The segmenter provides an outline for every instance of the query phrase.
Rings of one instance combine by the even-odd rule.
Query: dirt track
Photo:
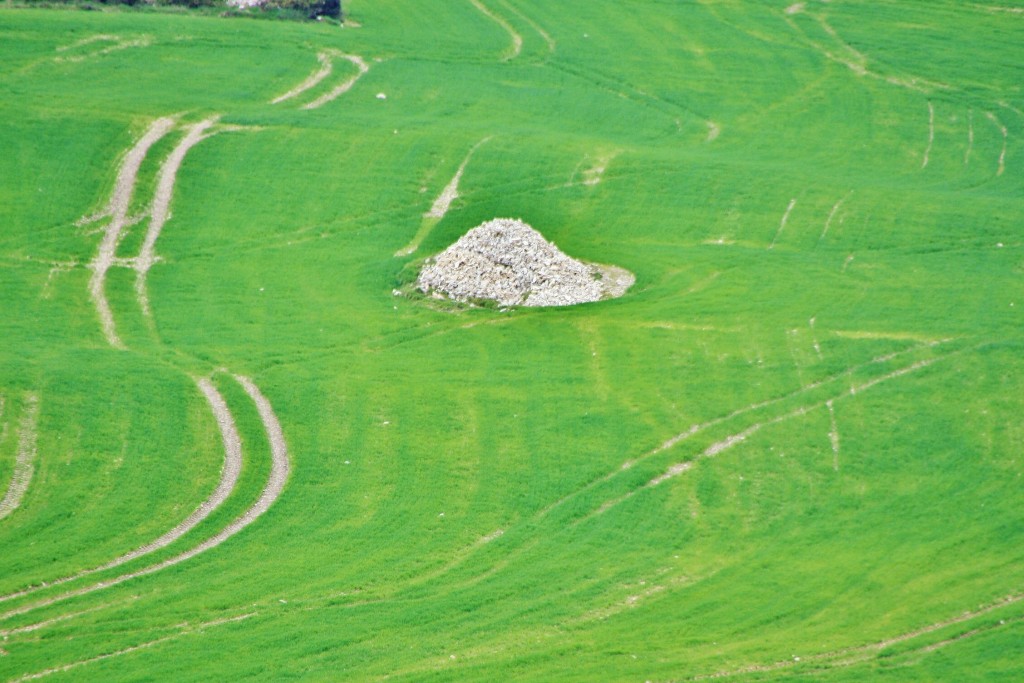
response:
[[[34,463],[36,455],[37,425],[39,407],[38,397],[34,394],[30,394],[26,397],[26,401],[19,429],[19,439],[13,475],[5,495],[0,501],[0,520],[9,515],[19,506],[30,484],[34,471]]]
[[[211,117],[189,127],[186,135],[168,156],[161,166],[150,212],[150,223],[138,256],[134,260],[134,268],[137,274],[136,281],[136,292],[139,303],[145,315],[150,315],[148,296],[146,288],[146,277],[149,270],[156,261],[155,244],[164,225],[170,216],[170,205],[178,171],[188,151],[198,143],[210,136],[207,132],[217,121],[219,117]]]
[[[0,615],[1,621],[70,599],[103,590],[180,564],[218,546],[239,532],[267,511],[282,493],[290,468],[287,447],[280,424],[269,402],[252,381],[244,376],[234,376],[255,403],[266,432],[271,452],[271,471],[266,484],[258,500],[238,518],[212,537],[192,548],[156,564],[110,579],[12,609]],[[17,597],[22,594],[15,594],[4,598]]]
[[[89,266],[93,272],[89,284],[89,292],[98,313],[104,335],[110,345],[116,348],[124,348],[124,344],[117,335],[113,315],[105,294],[105,280],[107,272],[114,263],[116,249],[129,222],[128,213],[139,169],[150,148],[173,129],[176,120],[172,117],[163,117],[154,121],[140,139],[127,153],[122,163],[107,207],[97,215],[83,218],[79,223],[88,223],[109,216],[110,222],[105,230],[96,255]]]
[[[132,550],[104,564],[12,593],[0,596],[0,602],[26,596],[43,589],[61,585],[86,576],[120,566],[165,547],[179,539],[205,519],[224,502],[235,488],[242,466],[242,452],[241,441],[232,416],[223,398],[208,379],[203,378],[194,380],[209,404],[220,431],[225,454],[219,483],[213,493],[204,501],[184,520],[172,529],[153,541]]]
[[[335,99],[352,88],[359,79],[369,71],[369,67],[363,59],[357,55],[353,55],[338,53],[337,56],[347,60],[354,64],[358,69],[358,73],[340,85],[334,88],[325,94],[302,107],[306,110],[316,109]]]

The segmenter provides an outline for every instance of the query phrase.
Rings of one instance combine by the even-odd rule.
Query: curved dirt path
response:
[[[155,244],[164,225],[170,217],[170,205],[178,172],[185,157],[191,148],[212,135],[206,132],[218,121],[219,117],[211,117],[188,127],[186,135],[168,156],[161,166],[150,212],[150,223],[139,253],[133,262],[136,273],[136,294],[144,315],[150,316],[146,279],[148,271],[156,261]]]
[[[313,73],[298,85],[284,94],[272,100],[270,104],[276,104],[295,97],[316,86],[333,72],[333,66],[332,57],[340,56],[339,52],[332,50],[326,50],[317,54],[317,58],[321,65],[319,69]]]
[[[235,488],[242,466],[242,452],[241,441],[233,418],[223,398],[207,378],[194,380],[208,402],[220,430],[225,456],[218,485],[211,495],[204,501],[184,520],[172,529],[153,541],[128,552],[102,565],[5,595],[0,595],[0,602],[26,596],[43,589],[61,585],[89,575],[117,567],[156,551],[169,545],[180,538],[204,520],[226,500]]]
[[[246,620],[257,615],[256,611],[199,623],[194,625],[184,624],[179,626],[179,630],[175,633],[127,647],[122,649],[47,669],[34,673],[26,674],[17,678],[11,679],[11,683],[20,683],[32,680],[37,680],[55,674],[63,673],[84,666],[117,657],[126,655],[149,648],[190,635],[203,633],[207,629]]]
[[[1024,598],[1024,593],[1013,593],[979,608],[965,611],[956,616],[877,642],[803,656],[798,659],[788,659],[765,664],[755,664],[735,669],[700,675],[678,680],[692,681],[727,678],[754,673],[763,673],[793,667],[803,663],[809,663],[817,669],[827,670],[851,666],[877,657],[881,651],[893,645],[909,641],[945,628],[966,622],[1019,602]],[[982,628],[978,628],[936,643],[909,650],[904,654],[924,654],[992,629],[1012,624],[1015,620],[1001,620]]]
[[[452,202],[459,197],[458,190],[459,183],[466,167],[477,149],[490,140],[494,136],[488,136],[475,144],[469,151],[452,178],[432,204],[431,208],[423,216],[427,218],[435,218],[440,219],[444,217],[450,208]]]
[[[80,219],[79,224],[90,223],[108,216],[111,220],[105,231],[95,256],[88,266],[93,271],[89,284],[90,296],[97,310],[105,338],[111,346],[121,349],[126,348],[117,334],[112,312],[105,295],[105,280],[107,272],[114,263],[116,248],[130,222],[128,214],[139,169],[150,148],[172,130],[176,122],[174,117],[163,117],[154,121],[139,140],[127,153],[121,165],[111,196],[105,209],[98,214]]]
[[[993,112],[986,112],[986,116],[1001,133],[1003,140],[1002,148],[998,160],[998,165],[996,175],[1001,176],[1005,170],[1005,160],[1007,148],[1008,136],[1008,130]]]
[[[509,3],[505,3],[506,8],[530,26],[546,43],[549,53],[553,54],[556,50],[557,46],[556,42],[547,31],[529,17]]]
[[[250,379],[236,374],[235,378],[254,402],[264,426],[270,446],[272,463],[268,480],[258,500],[238,518],[215,535],[187,551],[145,568],[16,608],[0,615],[1,621],[72,598],[88,594],[124,583],[133,579],[153,574],[165,569],[182,563],[218,546],[245,528],[268,510],[281,494],[288,477],[290,467],[286,442],[279,422],[270,403]]]
[[[57,47],[56,52],[61,53],[80,48],[98,42],[111,42],[115,44],[87,53],[68,56],[61,54],[53,59],[57,62],[80,62],[92,58],[135,47],[146,47],[152,44],[153,40],[151,36],[145,35],[131,39],[126,39],[116,35],[106,34],[99,34],[81,40],[69,45]]]
[[[787,224],[789,217],[797,202],[796,198],[793,198],[789,203],[781,219],[780,224],[771,242],[767,248],[769,249],[773,249]]]
[[[358,73],[349,79],[318,98],[304,105],[301,109],[309,110],[318,108],[332,101],[352,88],[359,79],[369,71],[369,67],[365,61],[360,57],[356,55],[352,55],[338,52],[335,56],[349,61],[357,67]]]
[[[452,178],[435,200],[429,210],[423,214],[423,221],[420,228],[409,243],[393,255],[396,257],[406,256],[415,252],[430,232],[447,213],[453,201],[459,197],[458,187],[465,169],[477,149],[494,137],[488,136],[476,143],[469,151]]]
[[[935,113],[934,104],[930,101],[928,101],[929,120],[928,123],[928,139],[926,148],[923,155],[922,165],[922,169],[928,166],[931,151],[934,142],[935,132]]]
[[[504,19],[490,10],[479,0],[470,0],[471,3],[482,13],[497,24],[508,33],[512,42],[510,53],[506,56],[500,61],[509,61],[516,58],[520,53],[522,49],[523,41],[522,36]]]
[[[36,430],[38,415],[38,397],[34,394],[29,394],[26,399],[26,403],[19,428],[19,439],[13,475],[4,497],[0,501],[0,520],[12,513],[19,505],[27,490],[34,472],[34,462],[36,455],[36,447],[37,435]]]
[[[198,387],[206,399],[217,423],[221,436],[225,455],[219,483],[211,495],[196,508],[185,520],[157,539],[125,554],[99,567],[77,574],[74,578],[116,567],[170,545],[204,520],[228,498],[236,486],[242,467],[242,444],[233,417],[225,401],[209,379],[200,378],[195,380]]]

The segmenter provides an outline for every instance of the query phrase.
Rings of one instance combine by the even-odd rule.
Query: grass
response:
[[[37,473],[19,510],[0,522],[0,595],[100,565],[177,525],[216,485],[223,456],[218,428],[192,378],[212,375],[237,421],[246,459],[239,485],[222,508],[171,547],[95,578],[107,580],[171,557],[216,534],[257,500],[269,470],[270,446],[253,404],[229,374],[251,376],[273,405],[288,443],[292,469],[285,491],[264,516],[215,549],[148,576],[4,617],[91,579],[0,602],[0,680],[51,670],[53,680],[682,680],[728,671],[735,680],[987,680],[1020,678],[1022,514],[1022,169],[1021,19],[973,3],[812,3],[790,15],[785,3],[543,3],[532,0],[483,0],[523,41],[514,59],[510,33],[469,2],[386,1],[345,3],[358,28],[145,13],[6,10],[0,13],[0,178],[0,396],[0,491],[10,479],[25,394],[40,396]],[[637,284],[624,298],[567,309],[441,310],[393,293],[416,260],[440,251],[470,228],[494,216],[522,217],[572,256],[634,271]],[[152,320],[139,313],[131,270],[113,267],[105,287],[127,352],[107,346],[87,290],[99,235],[75,224],[107,203],[122,155],[153,119],[173,113],[186,125],[215,114],[245,130],[215,134],[185,157],[149,280]],[[355,73],[345,59],[322,85],[293,101],[268,104],[320,67],[316,53],[329,48],[363,57],[371,68],[348,93],[313,111],[300,106]],[[63,63],[55,49],[101,33],[150,43]],[[145,211],[162,160],[182,137],[180,129],[153,147],[141,169],[132,211]],[[472,148],[488,136],[466,165],[452,209],[437,222],[422,218]],[[132,227],[116,254],[129,259],[141,245],[146,222]],[[582,183],[597,159],[609,159],[598,184]],[[654,486],[648,484],[682,462],[691,468]],[[416,237],[416,252],[393,256]]]

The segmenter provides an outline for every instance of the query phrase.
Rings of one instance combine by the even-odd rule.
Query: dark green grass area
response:
[[[347,28],[139,13],[0,11],[0,286],[0,491],[11,477],[25,395],[40,396],[37,470],[21,508],[0,523],[0,594],[90,568],[162,535],[215,488],[223,456],[219,429],[194,379],[211,376],[237,422],[245,461],[237,490],[208,519],[169,548],[66,588],[84,588],[177,556],[217,534],[258,500],[270,470],[270,444],[254,404],[231,375],[250,376],[272,404],[287,441],[292,470],[283,494],[262,517],[218,547],[152,574],[62,600],[63,586],[0,602],[0,680],[46,672],[52,680],[680,681],[726,673],[730,680],[1013,680],[1020,677],[1024,520],[1021,411],[1024,290],[1024,19],[1012,3],[805,2],[576,3],[383,0],[346,2]],[[405,294],[418,263],[492,217],[521,217],[573,257],[629,268],[638,281],[623,298],[566,309],[449,308]],[[124,154],[156,117],[176,115],[181,123],[143,161],[129,213],[147,211],[163,162],[193,123],[215,115],[225,127],[185,156],[147,283],[152,316],[141,313],[131,260],[144,242],[147,220],[128,228],[105,284],[123,352],[108,346],[89,294],[90,268],[106,222],[77,223],[106,206]],[[370,69],[345,94],[315,110],[302,107],[358,73],[355,63],[335,56],[332,74],[302,96],[270,104],[319,68],[324,50],[359,56]],[[470,153],[451,209],[441,220],[423,217]]]

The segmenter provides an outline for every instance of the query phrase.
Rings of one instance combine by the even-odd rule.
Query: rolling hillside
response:
[[[1024,9],[1015,2],[817,0],[751,3],[729,0],[550,3],[537,0],[349,0],[346,27],[138,12],[0,10],[0,606],[0,681],[325,680],[365,681],[1018,680],[1024,675]],[[424,259],[492,217],[521,217],[573,258],[628,268],[638,280],[623,298],[565,308],[454,308],[399,294]]]

